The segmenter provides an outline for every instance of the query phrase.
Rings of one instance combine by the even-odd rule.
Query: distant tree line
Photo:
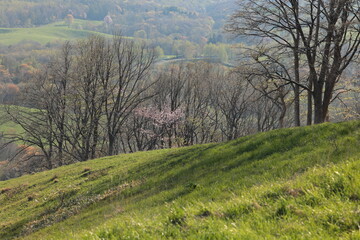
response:
[[[29,82],[38,72],[41,67],[49,62],[58,48],[62,46],[63,42],[54,42],[45,44],[41,44],[34,41],[24,41],[8,46],[0,46],[0,104],[15,103],[19,94]],[[170,38],[164,38],[156,41],[150,40],[143,41],[147,46],[154,49],[157,57],[157,61],[164,59],[175,60],[187,60],[198,59],[210,60],[225,63],[231,63],[235,65],[236,51],[228,44],[196,44],[186,40],[173,40]],[[138,42],[143,40],[136,39]]]
[[[209,13],[203,11],[205,6],[214,5],[211,1],[202,1],[203,6],[194,7],[194,3],[188,4],[177,2],[172,3],[179,6],[169,6],[167,2],[132,1],[117,1],[113,0],[91,1],[76,0],[76,1],[61,0],[41,1],[13,1],[5,0],[0,2],[0,27],[12,28],[17,27],[33,27],[66,20],[66,24],[70,26],[71,19],[79,19],[97,21],[104,21],[103,25],[89,23],[83,25],[74,23],[73,27],[86,29],[100,32],[111,33],[115,30],[121,29],[124,35],[131,36],[137,36],[140,32],[144,38],[153,39],[162,38],[170,36],[174,40],[182,37],[192,42],[201,43],[203,37],[208,37],[213,36],[214,32],[218,35],[224,35],[220,30],[226,17],[226,13],[217,14],[218,23],[214,29],[215,22]],[[219,40],[225,40],[225,38],[216,38],[212,37],[212,42]]]

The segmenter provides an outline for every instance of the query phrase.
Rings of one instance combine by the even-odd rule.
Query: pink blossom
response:
[[[110,15],[106,15],[108,16],[105,16],[104,21],[106,24],[112,24],[113,22],[113,21]]]
[[[158,127],[165,126],[167,127],[177,123],[181,120],[184,116],[183,110],[179,108],[173,111],[171,111],[170,107],[167,106],[160,110],[154,107],[146,107],[138,108],[134,111],[135,115],[147,118],[153,120],[154,125]]]

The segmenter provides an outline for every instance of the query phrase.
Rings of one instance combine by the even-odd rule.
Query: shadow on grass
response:
[[[94,180],[83,195],[90,196],[98,194],[104,194],[107,190],[132,181],[141,181],[141,184],[127,188],[112,199],[107,199],[102,202],[97,202],[92,205],[104,205],[104,203],[120,201],[131,202],[132,206],[150,198],[157,200],[151,205],[157,205],[178,199],[201,189],[200,183],[207,187],[206,190],[211,188],[213,183],[218,180],[224,185],[233,183],[230,181],[236,181],[235,184],[243,184],[249,187],[255,184],[262,184],[265,180],[265,175],[274,180],[287,177],[299,169],[307,169],[319,163],[319,153],[314,150],[320,149],[324,152],[328,152],[330,161],[338,161],[336,153],[332,152],[333,136],[337,138],[347,135],[356,136],[360,123],[348,123],[344,124],[332,125],[326,124],[321,126],[291,129],[284,129],[246,137],[226,143],[201,145],[178,149],[168,150],[151,155],[155,160],[137,164],[124,172],[115,174],[109,177],[110,171],[100,170],[92,172]],[[19,227],[32,219],[28,219],[13,224],[6,237],[15,236]],[[352,154],[359,153],[358,148],[354,145]],[[146,154],[141,154],[133,158],[146,158]],[[161,193],[165,193],[161,197],[153,198]],[[129,155],[129,159],[134,157]],[[0,237],[5,237],[4,233]]]

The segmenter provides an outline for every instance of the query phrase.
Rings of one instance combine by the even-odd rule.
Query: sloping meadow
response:
[[[359,239],[360,211],[359,203],[360,199],[360,121],[335,124],[324,124],[315,126],[291,129],[284,129],[250,136],[226,143],[201,145],[185,148],[136,153],[99,159],[63,167],[49,171],[14,179],[0,183],[0,239],[9,239],[20,237],[27,239],[342,239]]]

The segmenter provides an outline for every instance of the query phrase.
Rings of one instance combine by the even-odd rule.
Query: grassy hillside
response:
[[[5,45],[9,45],[18,43],[24,41],[34,41],[43,44],[56,41],[61,41],[85,38],[92,34],[100,34],[92,31],[70,28],[63,22],[58,22],[38,27],[30,28],[0,28],[0,44]],[[100,25],[103,23],[100,21],[94,21],[74,20],[76,21],[72,24],[73,26],[91,23],[93,25]],[[105,36],[107,34],[101,34]]]
[[[50,171],[27,176],[0,183],[0,239],[10,239],[20,235],[25,239],[290,239],[360,239],[360,203],[360,122],[348,122],[337,124],[326,124],[309,127],[279,130],[247,137],[221,144],[212,144],[176,149],[136,153],[99,159],[60,168]]]

